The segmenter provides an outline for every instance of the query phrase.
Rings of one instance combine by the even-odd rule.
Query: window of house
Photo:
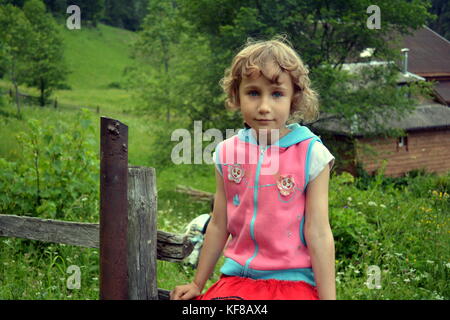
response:
[[[402,136],[404,137],[399,137],[398,140],[397,146],[397,150],[401,148],[406,148],[404,149],[408,150],[408,140],[406,136]]]

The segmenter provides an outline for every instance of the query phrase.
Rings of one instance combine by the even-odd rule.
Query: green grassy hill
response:
[[[61,32],[65,46],[64,56],[67,63],[67,85],[71,88],[67,90],[57,90],[53,92],[52,98],[57,98],[60,104],[97,107],[104,111],[121,111],[132,106],[131,95],[129,91],[115,87],[110,87],[111,84],[123,85],[124,79],[123,70],[133,62],[130,57],[131,45],[137,36],[135,33],[125,30],[101,24],[96,28],[85,27],[78,30],[70,30],[65,27],[65,22],[57,22],[61,27]],[[20,91],[34,95],[40,95],[36,89],[21,86]],[[12,88],[11,83],[4,79],[0,81],[0,86],[4,88]]]
[[[62,30],[66,47],[65,53],[65,57],[71,72],[68,77],[68,82],[72,89],[103,89],[113,82],[119,82],[123,81],[123,69],[132,62],[129,57],[130,51],[130,45],[136,37],[135,33],[122,29],[112,27],[107,25],[99,24],[97,28],[82,28],[79,30],[70,30],[64,27]]]

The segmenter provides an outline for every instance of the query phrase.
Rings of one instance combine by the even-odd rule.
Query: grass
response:
[[[394,183],[384,184],[383,179],[373,180],[366,190],[357,188],[357,181],[345,184],[341,176],[332,176],[330,183],[330,222],[334,230],[336,244],[343,240],[339,238],[341,229],[353,230],[355,221],[345,221],[345,216],[363,216],[376,231],[375,235],[367,234],[356,235],[352,238],[358,249],[351,254],[340,251],[336,251],[337,291],[338,299],[449,299],[448,274],[450,265],[449,224],[450,201],[447,193],[450,180],[450,174],[443,177],[428,175],[408,179],[406,187],[397,188]],[[6,238],[0,240],[0,299],[98,299],[98,250]],[[213,167],[209,165],[173,165],[162,168],[157,166],[158,206],[158,229],[180,233],[188,222],[199,214],[209,212],[209,203],[192,201],[188,196],[173,191],[179,183],[210,192],[214,191]],[[152,145],[157,142],[151,136],[152,129],[166,125],[150,119],[128,115],[122,120],[129,125],[130,141],[129,155],[131,164],[147,166],[152,166]],[[169,289],[193,279],[194,271],[179,264],[158,261],[158,287]],[[71,110],[56,111],[46,108],[32,107],[27,110],[26,117],[58,121],[62,118],[70,118]],[[1,139],[5,141],[19,131],[26,130],[22,121],[13,118],[6,120],[2,117]],[[66,283],[69,275],[65,272],[70,264],[80,266],[82,277],[81,289],[77,290],[67,289]],[[369,289],[366,283],[369,278],[367,269],[371,266],[377,266],[380,271],[381,290]],[[20,150],[16,144],[11,143],[8,150],[1,148],[1,157],[20,158]],[[207,288],[218,279],[223,257],[217,265],[213,276],[206,285]],[[94,121],[97,138],[99,133],[99,121]],[[92,112],[92,119],[98,119],[98,115]],[[12,113],[14,107],[4,109]],[[99,213],[92,213],[95,219]]]

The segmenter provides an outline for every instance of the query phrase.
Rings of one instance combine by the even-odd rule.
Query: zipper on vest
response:
[[[254,230],[254,224],[256,220],[256,217],[258,209],[257,205],[258,201],[259,180],[260,172],[265,152],[269,146],[260,148],[260,149],[256,172],[255,174],[254,189],[254,211],[252,219],[250,225],[250,236],[253,241],[255,246],[255,250],[253,256],[248,259],[245,264],[243,272],[243,276],[246,277],[248,276],[249,265],[256,256],[258,251],[258,247],[257,243],[255,239]]]

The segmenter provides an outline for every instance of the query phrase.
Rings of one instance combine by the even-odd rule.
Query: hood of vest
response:
[[[276,142],[274,145],[282,148],[286,148],[290,146],[298,143],[302,141],[314,137],[318,137],[308,129],[306,126],[302,126],[297,123],[294,123],[287,126],[291,131]],[[254,144],[258,145],[258,143],[254,135],[254,130],[249,128],[239,130],[238,134],[238,138],[242,141]]]

